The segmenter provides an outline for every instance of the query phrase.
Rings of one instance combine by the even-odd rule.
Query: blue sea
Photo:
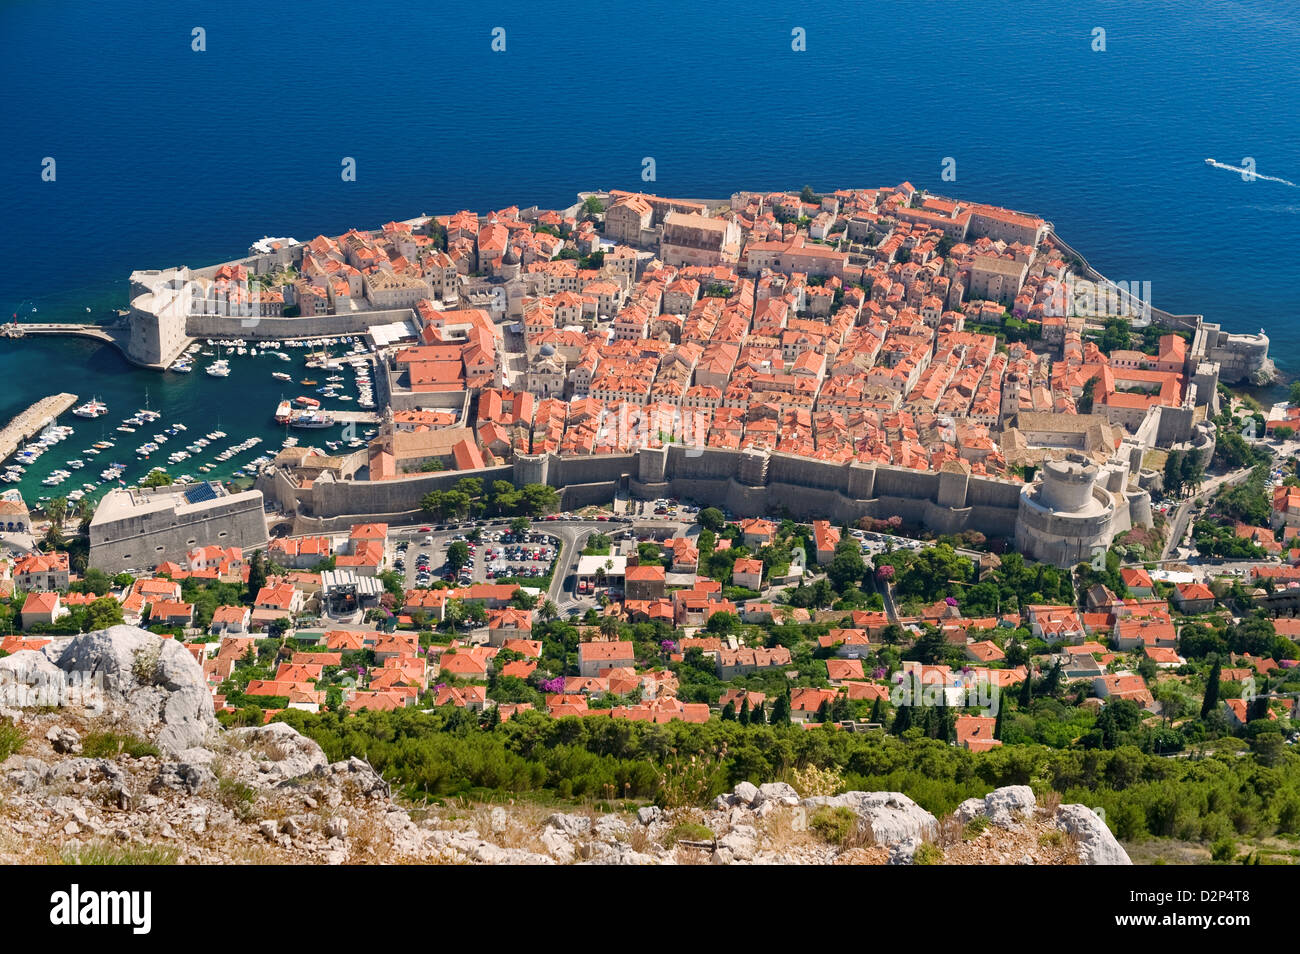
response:
[[[1267,0],[1149,2],[945,0],[777,3],[606,2],[454,4],[394,1],[375,7],[329,0],[306,3],[0,1],[0,62],[6,118],[0,176],[0,319],[102,321],[123,305],[130,270],[229,259],[266,234],[309,238],[422,213],[533,204],[563,207],[583,188],[625,188],[696,197],[725,196],[738,189],[868,186],[900,183],[1040,213],[1102,272],[1115,280],[1150,281],[1156,305],[1174,312],[1199,312],[1233,330],[1267,329],[1282,373],[1300,373],[1291,254],[1300,216],[1300,133],[1300,28],[1294,4]],[[140,406],[147,386],[154,405],[192,422],[224,412],[222,427],[236,437],[239,406],[221,395],[224,382],[132,371],[112,352],[83,341],[0,341],[0,420],[59,387],[109,398],[115,420]],[[1206,166],[1206,156],[1234,166],[1252,158],[1260,179]],[[270,408],[256,408],[245,431],[268,427]],[[345,156],[356,161],[356,182],[339,175]],[[654,158],[656,181],[641,180],[644,158]],[[955,160],[956,181],[941,179],[945,159]],[[206,50],[193,51],[193,29],[203,28]],[[46,157],[54,159],[55,181],[41,180]],[[505,51],[491,48],[496,28],[504,31]],[[803,30],[806,49],[791,49],[795,30]]]

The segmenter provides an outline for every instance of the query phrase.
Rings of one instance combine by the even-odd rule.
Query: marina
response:
[[[89,339],[33,335],[4,341],[5,350],[21,351],[32,366],[77,367],[76,375],[89,400],[70,394],[52,395],[19,412],[0,435],[5,465],[0,467],[0,483],[18,489],[31,507],[39,507],[58,495],[73,500],[94,500],[113,487],[137,484],[157,469],[177,483],[211,479],[247,486],[282,446],[338,444],[341,424],[378,425],[379,416],[362,402],[373,399],[371,376],[375,358],[362,336],[278,341],[201,340],[193,342],[165,373],[132,367],[113,349]],[[280,401],[300,396],[317,403],[297,407],[294,420],[276,423],[274,411]],[[318,380],[318,386],[307,388],[295,383],[302,379]]]

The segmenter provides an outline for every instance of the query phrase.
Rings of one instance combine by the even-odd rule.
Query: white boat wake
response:
[[[1299,184],[1284,178],[1269,176],[1256,172],[1245,167],[1235,166],[1212,159],[1206,159],[1206,164],[1219,169],[1235,172],[1239,174],[1247,174],[1256,179],[1274,182],[1293,187],[1300,188]]]

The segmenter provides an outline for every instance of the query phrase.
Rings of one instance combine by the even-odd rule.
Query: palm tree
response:
[[[558,616],[558,608],[554,602],[548,599],[543,602],[538,611],[541,618],[546,622],[553,620]]]
[[[613,639],[619,633],[618,623],[613,616],[603,616],[599,625],[599,632],[607,639]]]

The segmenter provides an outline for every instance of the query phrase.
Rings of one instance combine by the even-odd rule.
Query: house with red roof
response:
[[[21,624],[24,631],[38,624],[52,624],[70,612],[63,604],[58,592],[50,591],[32,591],[27,594],[21,613]]]
[[[841,531],[825,520],[814,520],[812,524],[814,539],[816,564],[823,566],[828,565],[833,559],[841,537]]]
[[[68,552],[53,552],[51,553],[31,553],[19,558],[14,564],[12,572],[14,585],[19,589],[28,590],[66,591],[70,582],[70,565]]]
[[[634,667],[635,663],[634,645],[631,641],[614,640],[581,642],[578,645],[579,671],[582,676],[593,677],[599,676],[602,671],[615,668]]]
[[[230,605],[219,606],[214,610],[209,630],[211,635],[241,635],[249,632],[251,613],[249,607]]]
[[[1174,606],[1182,613],[1190,615],[1208,612],[1214,609],[1216,601],[1213,593],[1206,584],[1199,582],[1177,584],[1172,599]]]
[[[759,591],[762,585],[763,565],[761,560],[754,558],[742,558],[736,560],[733,567],[732,583],[736,586],[755,591]]]
[[[513,639],[528,639],[532,632],[532,611],[510,607],[488,611],[489,644],[498,647]]]
[[[985,751],[1002,745],[1001,741],[993,737],[997,722],[996,718],[962,714],[955,719],[956,740],[955,744],[970,751]]]

